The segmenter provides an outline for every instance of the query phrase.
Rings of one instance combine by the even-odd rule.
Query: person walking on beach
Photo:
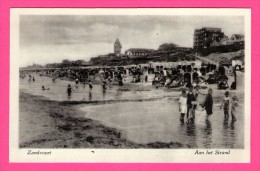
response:
[[[109,73],[108,80],[109,88],[112,84],[112,79],[110,74]]]
[[[68,84],[67,93],[70,98],[72,92],[72,88],[70,84]]]
[[[145,75],[145,82],[148,82],[148,75]]]
[[[180,104],[179,109],[181,114],[180,118],[180,122],[183,123],[184,123],[184,117],[186,112],[187,114],[187,95],[185,90],[183,90],[181,96],[179,100],[179,106]]]
[[[231,110],[232,123],[233,122],[235,122],[237,120],[235,116],[236,112],[236,108],[238,107],[238,101],[239,101],[236,95],[232,97]]]
[[[33,76],[33,82],[35,82],[35,78]]]
[[[77,88],[79,83],[79,79],[77,78],[76,77],[75,84],[76,84],[76,88]]]
[[[89,91],[91,91],[93,87],[91,80],[89,80]]]
[[[206,109],[207,118],[206,118],[208,121],[209,116],[213,114],[212,110],[213,104],[213,100],[212,96],[213,90],[210,88],[209,87],[208,93],[206,97],[206,99],[204,103],[205,111]]]
[[[229,93],[227,90],[225,93],[225,97],[224,97],[221,105],[220,108],[221,110],[223,107],[224,113],[224,119],[227,120],[229,119],[229,112],[230,100]]]
[[[107,84],[105,80],[103,82],[102,89],[103,87],[103,92],[105,92],[107,88]]]

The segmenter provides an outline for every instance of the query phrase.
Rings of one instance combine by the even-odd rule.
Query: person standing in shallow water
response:
[[[206,97],[206,99],[204,103],[204,105],[206,112],[207,116],[206,119],[208,119],[210,115],[214,114],[213,113],[212,110],[213,104],[213,100],[212,96],[213,90],[210,88],[208,91],[208,93]]]
[[[180,119],[181,123],[184,123],[184,117],[186,112],[187,114],[187,95],[185,89],[184,91],[183,89],[182,94],[179,100],[179,105],[180,103],[179,109],[181,114]]]
[[[233,122],[235,122],[237,120],[235,116],[236,112],[236,108],[238,107],[238,101],[239,101],[236,95],[232,97],[231,110],[232,123]]]
[[[186,114],[187,119],[193,118],[193,111],[194,113],[193,108],[192,102],[197,100],[196,99],[196,98],[193,92],[193,87],[191,87],[193,86],[189,87],[189,91],[187,95],[187,116]]]
[[[220,108],[221,110],[223,107],[224,111],[224,119],[227,120],[229,119],[229,110],[230,100],[229,93],[227,90],[225,93],[225,97],[224,97],[221,105]]]

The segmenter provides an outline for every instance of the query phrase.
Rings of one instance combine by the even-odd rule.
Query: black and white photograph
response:
[[[10,143],[18,150],[24,150],[29,153],[49,153],[53,150],[86,150],[91,149],[94,156],[95,150],[112,150],[114,154],[119,150],[127,150],[127,153],[137,150],[165,150],[171,156],[181,154],[182,161],[186,160],[185,155],[186,151],[190,150],[188,160],[209,150],[225,159],[238,152],[243,151],[237,154],[249,154],[250,116],[250,70],[250,29],[247,16],[248,11],[244,10],[240,12],[230,10],[216,9],[212,13],[210,9],[152,9],[81,9],[81,11],[51,10],[45,9],[46,13],[31,9],[32,13],[28,9],[23,13],[19,13],[11,23],[11,31],[15,30],[13,36],[14,47],[11,53],[14,68],[11,72],[14,98],[11,102],[15,111],[11,117],[10,125],[15,141]],[[167,157],[166,161],[174,161],[176,157]]]

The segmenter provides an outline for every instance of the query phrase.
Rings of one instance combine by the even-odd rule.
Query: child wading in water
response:
[[[189,87],[189,90],[187,94],[187,116],[186,114],[187,119],[193,119],[194,115],[193,115],[194,113],[193,106],[192,102],[196,101],[196,98],[193,92],[193,87],[191,87],[193,86]]]
[[[206,97],[206,99],[204,105],[207,115],[207,119],[206,117],[207,120],[208,118],[212,113],[213,115],[212,108],[213,104],[213,100],[212,96],[213,90],[210,88],[208,91],[208,93]]]
[[[70,84],[69,83],[67,90],[68,96],[70,97],[72,92],[72,88]]]
[[[232,120],[233,122],[237,120],[235,116],[237,105],[238,107],[238,101],[239,101],[237,97],[238,96],[234,96],[232,97],[231,110],[231,114]]]
[[[225,97],[224,97],[221,105],[220,108],[221,110],[223,107],[224,113],[224,119],[228,120],[229,118],[229,112],[230,100],[229,93],[227,90],[225,93]]]
[[[43,85],[42,88],[43,92],[45,90],[51,90],[49,88],[45,88]]]
[[[181,113],[180,120],[183,124],[184,122],[184,117],[187,112],[187,95],[185,89],[184,91],[183,89],[182,94],[179,100],[180,107],[179,108]]]

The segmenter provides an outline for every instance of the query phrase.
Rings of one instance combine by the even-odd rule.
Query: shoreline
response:
[[[171,142],[167,143],[161,142],[153,142],[145,144],[139,144],[127,140],[123,132],[117,129],[108,127],[103,125],[98,121],[86,118],[84,118],[84,113],[71,104],[55,101],[48,100],[47,98],[40,96],[35,96],[24,92],[20,92],[19,105],[20,110],[19,117],[20,123],[26,121],[26,124],[19,124],[19,147],[22,148],[108,148],[160,148],[190,148],[189,145],[185,145],[178,142]]]

